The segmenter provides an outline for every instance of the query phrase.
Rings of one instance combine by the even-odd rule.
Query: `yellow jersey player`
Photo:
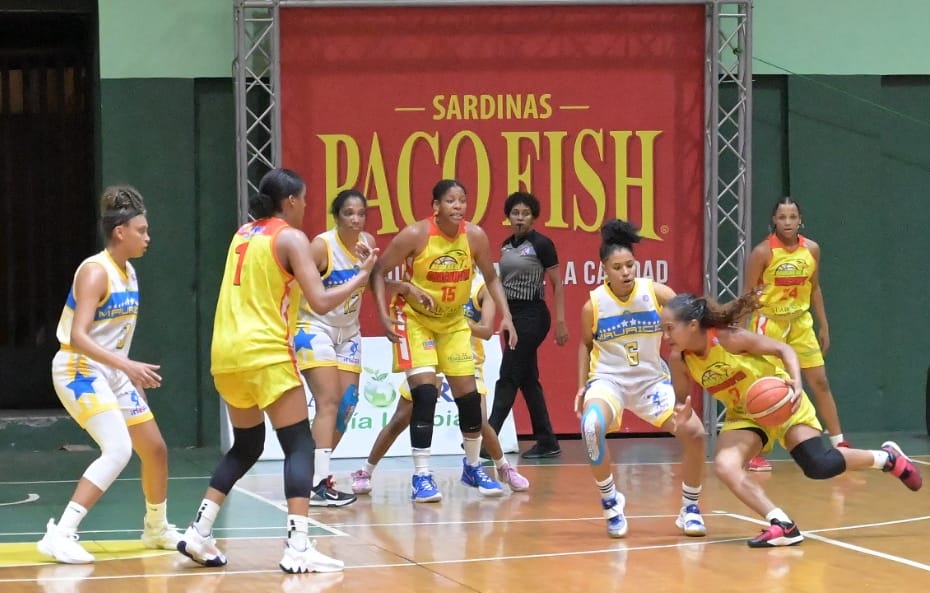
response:
[[[209,486],[193,520],[178,545],[178,551],[204,566],[226,565],[226,557],[217,547],[211,531],[216,517],[233,485],[255,464],[263,450],[265,435],[264,415],[268,415],[284,454],[284,491],[287,502],[287,542],[279,567],[287,573],[343,571],[343,562],[320,553],[308,536],[309,495],[312,487],[314,444],[309,426],[306,399],[292,343],[298,301],[301,293],[316,311],[324,312],[335,308],[366,283],[377,257],[377,250],[368,250],[359,266],[359,273],[338,288],[325,289],[310,255],[310,241],[300,229],[305,209],[306,185],[297,173],[286,169],[273,169],[260,180],[259,192],[249,200],[251,221],[238,229],[230,243],[216,311],[210,362],[215,386],[225,403],[233,429],[233,444],[213,472]]]
[[[829,479],[849,470],[875,468],[892,474],[914,492],[922,487],[922,479],[917,469],[894,442],[886,441],[879,450],[863,450],[848,448],[827,448],[822,441],[822,431],[811,402],[802,390],[798,356],[788,344],[733,326],[758,306],[757,293],[749,293],[724,306],[690,294],[678,294],[666,304],[661,314],[663,331],[672,349],[669,361],[673,385],[680,400],[685,400],[693,381],[726,406],[725,419],[718,437],[714,463],[716,475],[738,499],[769,522],[768,527],[746,543],[753,548],[796,545],[803,540],[803,535],[786,513],[768,498],[759,482],[751,478],[744,468],[751,457],[771,449],[776,441],[785,448],[807,477],[814,479]],[[781,425],[764,427],[748,416],[745,405],[747,390],[758,378],[780,376],[794,391],[791,416]],[[684,406],[676,410],[676,422],[682,422],[694,414],[687,400]]]
[[[397,234],[386,249],[381,261],[382,269],[389,271],[402,264],[406,266],[405,281],[419,290],[420,299],[401,292],[394,296],[392,305],[396,315],[395,326],[400,338],[394,345],[394,371],[406,373],[413,401],[410,431],[415,473],[412,479],[412,500],[419,502],[439,501],[442,496],[429,470],[429,458],[437,395],[436,372],[445,373],[458,409],[465,451],[463,480],[485,491],[501,490],[500,484],[488,477],[480,467],[481,398],[477,390],[469,327],[462,307],[469,298],[473,268],[477,267],[485,278],[487,289],[502,315],[499,329],[511,348],[516,345],[517,337],[501,284],[491,261],[488,237],[480,227],[464,220],[467,203],[465,188],[458,181],[446,179],[438,182],[432,192],[433,216],[410,225]]]
[[[474,273],[469,300],[464,305],[465,313],[471,332],[477,390],[482,397],[482,419],[481,434],[483,446],[494,463],[501,482],[506,482],[512,491],[526,491],[529,487],[529,481],[506,460],[497,435],[487,420],[486,397],[488,390],[484,380],[483,370],[485,358],[484,341],[493,337],[496,308],[493,300],[488,298],[485,283],[480,273]],[[353,472],[353,493],[358,494],[368,494],[371,490],[371,480],[374,469],[400,434],[409,427],[412,410],[412,397],[410,389],[405,380],[398,390],[401,396],[393,416],[377,436],[363,468]],[[503,493],[498,489],[482,489],[480,484],[471,480],[465,475],[466,484],[475,487],[486,496],[497,496]],[[411,299],[423,298],[416,287],[409,285],[403,288]],[[442,382],[441,376],[437,375],[437,390]]]
[[[772,233],[754,248],[747,264],[746,287],[760,291],[760,307],[750,318],[750,330],[784,342],[794,349],[798,356],[804,381],[813,393],[818,413],[823,419],[832,444],[836,446],[848,446],[843,434],[835,401],[827,379],[824,356],[829,348],[829,327],[819,280],[820,246],[799,232],[803,225],[800,207],[791,197],[783,197],[773,207],[771,222]],[[771,465],[762,457],[750,461],[749,469],[753,471],[771,471]],[[818,329],[815,336],[812,314],[816,317]]]

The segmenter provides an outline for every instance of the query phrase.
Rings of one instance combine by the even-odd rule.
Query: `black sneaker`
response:
[[[321,481],[318,485],[312,489],[309,499],[310,506],[323,507],[342,507],[354,503],[357,499],[356,495],[339,491],[334,488],[334,482],[331,475]]]
[[[558,457],[561,453],[561,449],[557,446],[554,448],[546,448],[542,447],[537,443],[520,455],[525,459],[536,459]]]

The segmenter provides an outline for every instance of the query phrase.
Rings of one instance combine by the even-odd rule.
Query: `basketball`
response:
[[[755,381],[748,389],[746,399],[746,407],[749,417],[756,421],[759,425],[768,427],[782,425],[791,415],[791,400],[793,391],[784,380],[776,377],[764,377]]]

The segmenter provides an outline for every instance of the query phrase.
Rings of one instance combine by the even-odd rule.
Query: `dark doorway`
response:
[[[0,254],[0,409],[36,409],[61,407],[50,383],[50,360],[59,346],[54,332],[77,264],[97,249],[96,212],[96,95],[98,86],[96,1],[29,0],[20,3],[0,2]]]

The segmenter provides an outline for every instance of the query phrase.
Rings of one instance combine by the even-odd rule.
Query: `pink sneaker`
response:
[[[754,456],[750,461],[747,467],[747,470],[753,472],[771,472],[773,468],[771,464],[768,460],[761,456]]]
[[[887,441],[882,444],[881,449],[886,452],[889,456],[883,471],[890,473],[894,476],[899,478],[911,491],[918,491],[922,486],[922,478],[918,470],[895,442],[891,441]]]
[[[505,463],[502,467],[498,468],[498,475],[500,480],[507,483],[512,491],[518,492],[527,490],[531,483],[522,475],[509,463]]]
[[[354,494],[367,494],[371,492],[371,475],[363,469],[359,469],[351,474],[352,482],[352,490]]]

